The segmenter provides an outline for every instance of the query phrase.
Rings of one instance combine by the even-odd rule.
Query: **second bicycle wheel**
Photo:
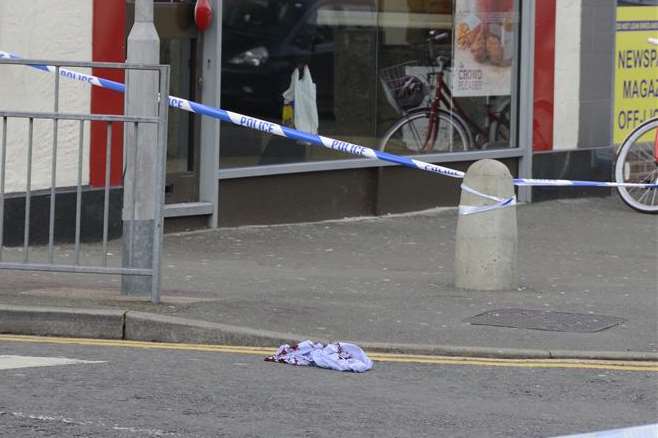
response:
[[[497,105],[497,107],[491,117],[493,119],[489,127],[489,136],[488,141],[484,144],[483,148],[507,148],[511,147],[510,140],[511,142],[511,101],[507,98]]]
[[[427,153],[454,152],[467,150],[469,146],[465,129],[461,123],[448,112],[440,110],[435,120],[431,122],[429,110],[422,110],[411,113],[397,121],[384,135],[379,145],[379,150],[400,155],[413,155]]]
[[[620,147],[615,166],[615,181],[619,183],[632,183],[649,184],[658,182],[658,164],[656,155],[658,147],[658,119],[652,119],[639,126],[630,134]],[[658,213],[658,189],[654,188],[628,187],[619,187],[618,191],[623,201],[632,208],[645,213]]]

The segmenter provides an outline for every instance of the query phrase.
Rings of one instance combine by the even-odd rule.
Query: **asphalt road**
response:
[[[0,436],[7,437],[271,437],[545,437],[655,423],[658,410],[658,368],[641,371],[603,365],[575,364],[543,369],[540,364],[508,361],[502,367],[471,359],[458,366],[438,360],[431,363],[376,361],[374,369],[362,375],[263,362],[264,353],[248,354],[156,348],[146,345],[90,345],[16,342],[0,338]],[[3,369],[2,364],[34,360],[25,357],[57,357],[95,362]]]

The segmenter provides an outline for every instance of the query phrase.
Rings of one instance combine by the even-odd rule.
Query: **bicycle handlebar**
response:
[[[437,31],[433,30],[429,32],[429,38],[427,38],[428,43],[429,42],[434,41],[439,41],[447,38],[448,37],[448,33],[447,32],[437,33]]]

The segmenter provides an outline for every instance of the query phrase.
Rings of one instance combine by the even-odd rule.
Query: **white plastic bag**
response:
[[[295,97],[294,112],[295,128],[301,131],[314,134],[318,132],[319,121],[317,108],[316,91],[316,86],[312,79],[308,66],[305,66],[303,77],[299,80],[295,86]]]
[[[294,127],[298,130],[309,133],[315,134],[318,132],[319,122],[316,97],[316,86],[312,79],[308,66],[304,67],[303,77],[300,78],[300,74],[299,69],[295,69],[291,76],[291,80],[289,88],[283,93],[284,101],[284,105],[292,102],[294,110]]]

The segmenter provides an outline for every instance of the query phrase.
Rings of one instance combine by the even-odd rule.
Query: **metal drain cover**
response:
[[[583,333],[594,333],[618,325],[626,321],[622,318],[612,316],[589,314],[519,309],[499,309],[481,313],[463,321],[475,325],[483,325],[551,331]]]

